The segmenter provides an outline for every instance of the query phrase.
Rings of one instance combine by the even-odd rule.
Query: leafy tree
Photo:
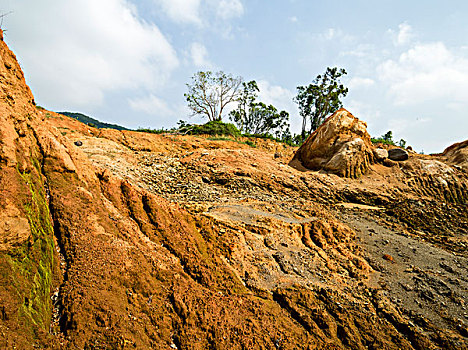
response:
[[[238,108],[230,112],[230,119],[235,122],[241,131],[244,132],[244,130],[250,106],[253,104],[258,96],[259,89],[256,81],[253,80],[247,83],[243,81],[242,85],[243,89],[241,90],[240,95],[238,101]]]
[[[230,112],[230,119],[235,122],[239,129],[246,134],[257,135],[268,135],[275,134],[277,138],[290,137],[289,124],[288,125],[289,115],[286,111],[279,111],[272,105],[268,106],[261,102],[256,102],[259,90],[257,82],[253,80],[247,83],[242,83],[242,89],[238,101],[238,108]]]
[[[231,103],[238,101],[241,93],[240,88],[242,81],[242,77],[234,77],[221,71],[214,73],[210,71],[200,71],[193,75],[191,84],[186,84],[189,92],[184,94],[189,107],[192,111],[192,115],[200,115],[208,118],[209,121],[218,121],[222,120],[223,112],[226,106]]]
[[[279,111],[272,105],[268,106],[261,102],[251,104],[245,120],[244,129],[247,134],[258,135],[274,134],[279,138],[284,130],[289,130],[289,126],[288,122],[290,114],[285,111]]]
[[[307,86],[297,86],[298,93],[294,100],[299,106],[299,111],[302,118],[302,129],[301,136],[303,141],[306,137],[307,130],[307,121],[310,120],[310,125],[309,134],[318,128],[329,114],[333,113],[342,107],[341,98],[346,96],[348,92],[348,88],[341,84],[340,78],[348,73],[344,69],[332,68],[328,67],[326,71],[323,75],[318,75],[312,83]]]
[[[392,131],[388,131],[387,133],[381,136],[381,138],[385,141],[387,141],[393,144],[394,143],[393,140],[393,136]]]

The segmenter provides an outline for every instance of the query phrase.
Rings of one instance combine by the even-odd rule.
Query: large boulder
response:
[[[367,131],[367,124],[355,117],[345,109],[340,109],[327,119],[306,141],[298,150],[290,164],[293,166],[299,162],[306,168],[313,170],[325,170],[343,177],[357,178],[364,173],[374,161],[371,139]]]

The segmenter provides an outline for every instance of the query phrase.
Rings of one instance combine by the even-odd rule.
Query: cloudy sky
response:
[[[300,122],[297,107],[292,101],[298,85],[308,84],[329,65],[346,68],[348,74],[344,80],[350,91],[344,102],[345,108],[367,123],[370,134],[377,137],[392,129],[395,139],[403,138],[418,151],[439,152],[452,143],[468,139],[468,1],[346,0],[311,1],[305,0],[0,0],[0,13],[9,13],[1,27],[6,30],[5,39],[15,52],[25,72],[38,104],[55,111],[79,111],[103,121],[116,123],[129,127],[172,127],[181,119],[197,122],[202,120],[188,117],[183,95],[191,76],[198,70],[221,70],[258,82],[261,90],[260,99],[290,112],[293,131],[300,131]]]

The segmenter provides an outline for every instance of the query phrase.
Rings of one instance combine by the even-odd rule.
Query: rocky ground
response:
[[[63,125],[63,120],[58,127],[71,136],[71,141],[82,141],[81,149],[96,166],[151,192],[177,203],[195,216],[212,218],[221,228],[219,234],[231,248],[226,260],[245,285],[256,292],[274,294],[274,289],[290,287],[348,289],[354,294],[367,290],[387,300],[408,322],[406,326],[421,330],[432,341],[451,328],[453,334],[438,340],[438,347],[466,346],[468,313],[465,304],[467,292],[467,259],[466,172],[461,168],[451,167],[434,157],[412,154],[409,160],[390,168],[376,163],[367,174],[354,181],[323,172],[291,168],[288,163],[295,149],[259,139],[256,149],[239,143],[176,135],[151,135],[142,152],[131,145],[124,146],[104,134],[97,138]],[[348,238],[331,243],[344,246],[331,248],[326,236],[308,245],[300,232],[325,215],[326,220],[344,224],[352,230]],[[426,186],[440,180],[448,181],[446,186]],[[371,299],[358,304],[363,308],[373,303]],[[423,216],[430,217],[430,228]]]
[[[464,143],[455,146],[442,155],[427,156],[410,153],[408,161],[374,162],[367,147],[365,162],[347,162],[355,179],[341,177],[322,170],[309,170],[291,161],[297,149],[267,140],[256,140],[254,148],[239,140],[173,135],[159,135],[91,128],[72,119],[37,108],[14,56],[1,40],[0,140],[0,298],[0,348],[107,349],[468,349],[467,307],[468,183]],[[342,137],[341,150],[347,150],[350,137]]]

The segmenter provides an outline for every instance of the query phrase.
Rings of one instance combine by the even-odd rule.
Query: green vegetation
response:
[[[397,146],[404,148],[406,147],[406,142],[404,139],[400,139],[400,140],[397,144],[393,139],[393,135],[392,131],[388,131],[388,132],[381,136],[377,138],[371,138],[371,142],[374,144],[378,144],[378,143],[390,145]]]
[[[301,135],[292,135],[289,126],[289,113],[285,111],[278,111],[275,107],[256,100],[260,91],[256,81],[244,82],[242,77],[234,77],[221,71],[215,73],[200,71],[193,75],[191,83],[187,84],[188,90],[184,95],[192,114],[208,118],[209,122],[216,121],[221,122],[227,105],[233,104],[237,107],[229,113],[229,117],[236,125],[242,134],[267,135],[286,143],[296,145],[300,144],[323,122],[326,117],[342,107],[341,98],[347,95],[348,89],[340,82],[340,78],[348,73],[343,69],[336,68],[328,68],[323,75],[318,75],[311,85],[297,87],[298,93],[294,100],[298,103],[300,114],[303,120]],[[204,133],[212,135],[212,131],[204,127],[200,128],[195,127],[189,133]],[[309,129],[307,126],[309,119],[310,123]],[[183,131],[179,127],[179,132]]]
[[[335,112],[342,107],[341,98],[346,96],[348,92],[348,88],[341,84],[340,78],[348,73],[344,69],[332,68],[328,67],[326,71],[323,75],[318,75],[312,83],[307,86],[297,86],[298,93],[294,100],[298,104],[300,113],[302,120],[301,143],[314,131],[321,125],[327,116]],[[307,123],[310,119],[310,127],[307,132]]]
[[[229,114],[231,120],[234,121],[242,133],[261,135],[268,135],[275,134],[278,139],[285,133],[289,133],[289,114],[285,111],[279,111],[272,105],[267,106],[267,105],[261,102],[256,102],[259,90],[257,83],[254,80],[247,83],[243,83],[243,88],[237,101],[239,106]]]
[[[168,129],[163,128],[161,129],[141,128],[141,127],[136,130],[136,131],[140,132],[156,134],[175,133],[177,133],[177,129],[176,128]]]
[[[91,127],[100,128],[106,128],[118,130],[130,130],[126,128],[115,124],[111,124],[105,123],[85,115],[81,113],[65,112],[58,112],[58,113],[75,119]]]
[[[275,135],[279,140],[286,136],[290,137],[289,124],[289,114],[285,111],[279,111],[272,105],[268,105],[256,101],[259,90],[257,83],[253,80],[247,83],[243,82],[243,77],[234,77],[221,71],[214,73],[207,71],[196,73],[192,78],[192,82],[187,84],[188,92],[184,95],[192,114],[208,118],[209,122],[203,125],[195,125],[181,124],[176,132],[188,134],[227,135],[238,136],[242,133],[261,135]],[[228,104],[237,104],[237,108],[230,112],[230,119],[237,125],[236,129],[233,124],[222,123],[223,112]]]
[[[210,121],[206,124],[198,125],[182,124],[178,129],[180,133],[194,135],[223,135],[237,137],[241,136],[240,132],[234,124],[229,123],[225,123],[221,121],[215,120],[217,121]]]
[[[233,110],[229,115],[231,120],[235,122],[241,132],[246,132],[247,123],[247,119],[249,112],[249,110],[254,103],[258,96],[259,89],[256,81],[253,80],[247,83],[243,82],[242,85],[243,88],[239,94],[238,103],[237,109]]]
[[[52,306],[50,296],[52,285],[52,274],[54,267],[54,235],[48,206],[44,191],[43,183],[39,180],[39,176],[34,176],[29,173],[22,173],[18,171],[25,184],[30,190],[30,201],[24,206],[27,214],[31,231],[31,239],[13,250],[6,256],[7,262],[11,270],[10,277],[21,301],[21,305],[18,311],[18,317],[27,319],[33,324],[48,331]],[[37,160],[33,159],[36,170],[41,166]]]

